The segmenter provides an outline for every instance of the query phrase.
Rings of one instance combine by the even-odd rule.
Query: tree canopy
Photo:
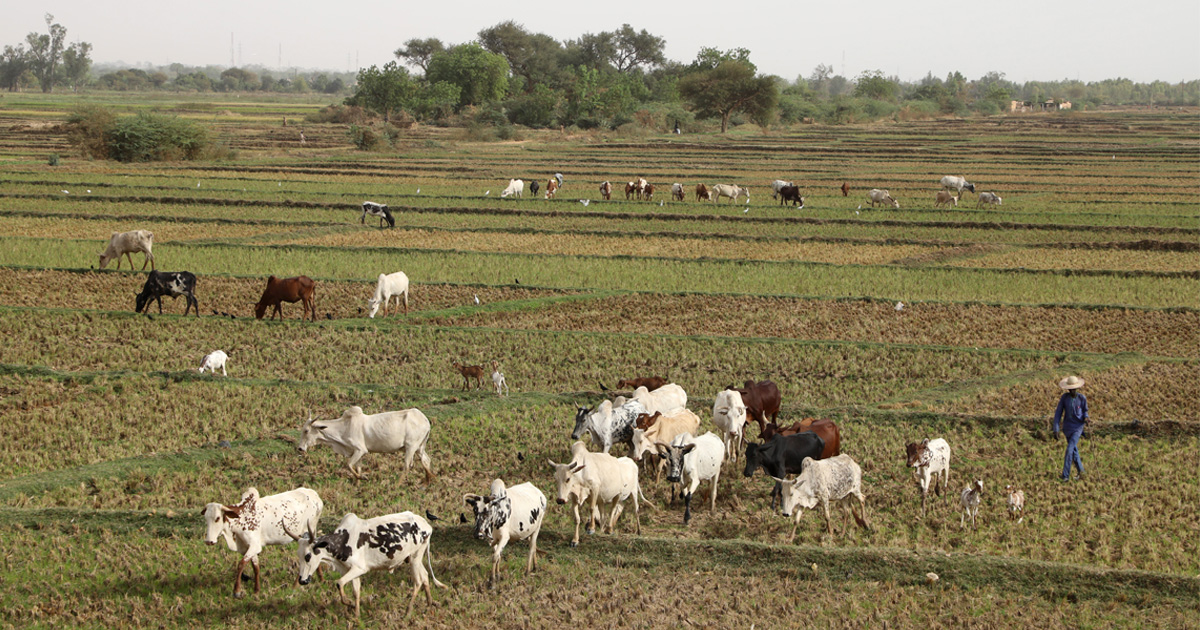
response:
[[[772,77],[757,75],[753,66],[747,62],[735,59],[725,59],[713,68],[694,72],[679,80],[677,87],[682,97],[689,102],[700,117],[719,117],[721,121],[721,133],[727,132],[731,114],[744,113],[760,124],[767,124],[774,112],[779,100],[779,92],[776,82]]]

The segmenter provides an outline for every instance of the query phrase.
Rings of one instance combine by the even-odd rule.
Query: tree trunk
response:
[[[729,121],[731,112],[723,112],[721,120],[721,133],[726,133],[727,131]]]

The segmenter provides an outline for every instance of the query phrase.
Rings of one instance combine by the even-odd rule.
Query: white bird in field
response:
[[[856,215],[860,215],[860,213],[857,209],[856,211]]]
[[[419,188],[417,189],[416,190],[416,194],[420,194],[420,188]]]
[[[747,206],[742,213],[747,214],[749,210],[749,206]]]
[[[197,183],[197,188],[201,188],[200,187],[201,184],[199,180]]]
[[[59,191],[62,192],[64,194],[69,194],[69,191],[64,189],[64,190]]]
[[[590,204],[590,200],[586,199],[582,199],[578,201],[582,204],[582,205],[586,207]]]
[[[485,196],[491,195],[490,194],[490,190],[489,190],[485,192]]]
[[[664,205],[664,201],[660,200],[660,207],[663,207]]]
[[[861,204],[860,204],[857,209],[857,210],[861,210]]]
[[[895,306],[895,310],[897,311],[901,311],[904,309],[904,305],[902,302],[898,302]]]
[[[278,187],[281,187],[282,183],[281,185],[281,182],[277,182]]]
[[[477,294],[474,294],[474,301],[476,305],[479,305],[481,303],[479,298]]]
[[[87,189],[86,191],[89,195],[92,191],[90,189]]]

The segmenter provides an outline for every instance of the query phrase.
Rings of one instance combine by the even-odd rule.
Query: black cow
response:
[[[805,431],[794,435],[785,436],[779,435],[764,444],[749,443],[746,448],[744,477],[751,477],[757,468],[761,466],[768,475],[778,478],[783,478],[790,474],[800,474],[802,461],[807,457],[811,457],[815,460],[820,459],[824,446],[824,440],[811,431]],[[781,497],[781,485],[776,481],[771,497],[771,509],[774,509],[776,498]]]
[[[370,215],[380,218],[380,228],[385,220],[388,224],[389,228],[393,228],[395,224],[394,218],[386,204],[382,204],[366,201],[362,205],[362,214],[360,218],[360,223],[365,223],[365,216]]]
[[[536,180],[531,180],[529,186],[529,188],[532,196],[536,197],[540,188],[540,183]]]
[[[800,194],[798,186],[792,185],[781,187],[779,192],[781,206],[786,202],[791,201],[794,207],[798,203],[800,208],[803,208],[805,203],[803,198]]]
[[[198,301],[194,295],[196,280],[195,275],[187,271],[175,272],[150,271],[141,293],[137,295],[135,312],[148,312],[148,302],[152,299],[157,300],[160,314],[162,313],[161,297],[165,295],[176,298],[182,295],[186,298],[185,317],[191,308],[195,307],[195,314],[199,317],[198,306]]]

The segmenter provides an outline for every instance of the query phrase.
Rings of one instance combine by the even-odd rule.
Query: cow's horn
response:
[[[284,532],[291,538],[295,541],[299,541],[300,537],[291,532],[286,523],[282,523]]]

